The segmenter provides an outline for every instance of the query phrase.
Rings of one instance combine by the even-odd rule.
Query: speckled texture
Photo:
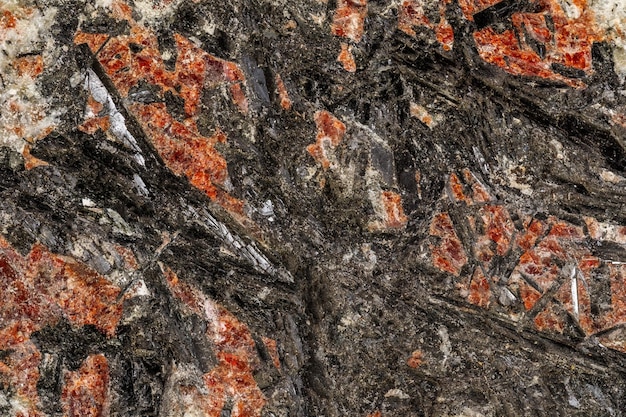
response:
[[[626,104],[623,4],[619,1],[569,0],[371,0],[131,1],[26,0],[0,2],[0,370],[0,416],[234,416],[622,416],[626,411]]]

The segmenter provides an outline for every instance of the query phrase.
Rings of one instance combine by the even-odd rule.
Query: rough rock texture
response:
[[[626,414],[626,7],[620,0],[302,0],[162,1],[0,0],[0,385],[0,416],[273,416],[620,416]]]

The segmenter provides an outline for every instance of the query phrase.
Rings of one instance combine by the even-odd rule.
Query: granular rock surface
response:
[[[73,416],[250,417],[325,416],[623,416],[626,412],[626,4],[619,0],[233,0],[225,3],[206,0],[0,0],[0,417]]]

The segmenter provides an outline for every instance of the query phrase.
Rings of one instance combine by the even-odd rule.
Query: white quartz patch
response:
[[[184,0],[157,1],[153,0],[135,0],[133,3],[135,11],[139,14],[140,18],[139,21],[145,23],[149,23],[159,19],[161,19],[172,16],[177,11],[178,7]],[[114,0],[95,0],[95,6],[107,9],[111,9],[114,4]]]
[[[594,14],[596,23],[605,36],[609,38],[615,46],[614,53],[615,71],[623,81],[626,77],[626,0],[589,0],[589,6]]]
[[[22,154],[25,145],[44,136],[49,129],[56,125],[60,111],[51,111],[48,100],[42,96],[35,79],[32,75],[27,73],[21,74],[14,68],[14,64],[19,57],[40,55],[45,68],[52,59],[50,55],[53,45],[53,41],[50,37],[46,37],[55,21],[56,8],[50,7],[43,12],[37,9],[25,9],[21,1],[0,1],[0,13],[8,12],[15,17],[15,26],[1,29],[0,32],[0,147],[8,147]]]
[[[589,231],[589,235],[594,239],[602,241],[608,241],[624,245],[626,245],[626,226],[612,224],[598,221],[591,217],[585,217],[585,222]]]
[[[401,390],[397,388],[396,388],[388,390],[385,394],[385,398],[393,397],[404,400],[409,399],[410,399],[410,396],[405,393]]]

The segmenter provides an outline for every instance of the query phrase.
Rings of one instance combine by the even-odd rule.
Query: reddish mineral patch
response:
[[[382,203],[384,210],[383,226],[386,228],[401,228],[405,226],[408,220],[408,219],[403,210],[401,196],[395,192],[389,191],[382,191],[381,196]]]
[[[331,163],[328,157],[340,143],[346,131],[346,126],[342,122],[327,111],[319,111],[315,113],[314,119],[318,130],[316,143],[310,145],[306,148],[309,153],[325,170],[329,168]]]
[[[118,300],[120,289],[86,266],[71,259],[50,253],[42,245],[34,245],[28,257],[23,257],[13,250],[8,243],[0,238],[2,242],[0,246],[0,278],[4,283],[3,287],[13,289],[0,295],[3,299],[0,305],[0,316],[8,326],[4,326],[0,346],[5,346],[17,338],[26,341],[32,332],[48,324],[53,324],[63,315],[72,322],[78,325],[91,324],[109,336],[113,335],[121,314],[122,300]],[[12,324],[17,324],[22,330],[17,334],[10,335],[3,332]]]
[[[417,118],[421,122],[428,127],[432,129],[437,124],[436,122],[426,108],[416,103],[411,102],[409,106],[409,111],[411,116]]]
[[[399,10],[398,25],[399,29],[411,36],[417,35],[413,27],[420,26],[427,27],[435,32],[437,40],[444,50],[448,51],[452,49],[454,41],[454,35],[453,30],[446,17],[446,7],[452,0],[439,0],[439,22],[431,22],[425,14],[423,9],[424,5],[424,0],[404,0]]]
[[[516,75],[535,76],[547,79],[561,81],[573,87],[583,87],[584,83],[577,79],[565,76],[554,70],[555,65],[581,71],[587,74],[591,72],[591,48],[593,43],[602,39],[594,20],[593,15],[585,0],[578,0],[574,2],[578,12],[569,17],[558,0],[536,1],[534,3],[541,7],[542,11],[535,13],[514,13],[511,18],[514,28],[498,33],[492,27],[487,27],[474,33],[474,38],[481,58],[491,64],[496,65],[508,72]],[[463,2],[462,7],[467,17],[476,11],[476,2]],[[540,45],[541,55],[537,52],[535,45]],[[499,2],[489,2],[494,4]]]
[[[598,330],[591,312],[591,302],[589,293],[587,289],[588,288],[587,279],[589,278],[588,271],[581,271],[583,275],[575,273],[574,277],[564,283],[558,291],[555,298],[562,303],[568,313],[578,322],[580,326],[587,335],[591,334]],[[599,267],[598,258],[594,258]],[[592,260],[584,260],[580,262],[589,262]]]
[[[487,189],[470,170],[464,168],[463,172],[466,182],[472,186],[473,198],[474,203],[485,203],[489,202],[493,200],[493,198],[490,194]]]
[[[457,235],[450,217],[447,213],[438,213],[432,220],[430,226],[430,235],[440,237],[438,245],[432,244],[430,246],[434,266],[443,271],[459,276],[461,270],[468,260],[464,250],[462,244]]]
[[[463,169],[463,176],[465,180],[465,185],[457,173],[451,173],[449,179],[449,187],[451,195],[451,199],[454,201],[464,202],[469,205],[491,202],[493,198],[485,187],[476,177],[472,172],[467,169]]]
[[[218,317],[217,330],[214,335],[213,339],[217,350],[216,355],[219,363],[217,367],[203,377],[210,396],[212,392],[219,393],[223,388],[226,395],[232,399],[234,403],[232,413],[236,416],[246,417],[259,416],[266,401],[253,376],[253,371],[257,361],[254,343],[247,327],[224,309],[220,307]]]
[[[22,152],[22,156],[24,160],[24,168],[28,170],[41,166],[45,166],[50,165],[44,161],[33,156],[30,151],[31,149],[31,144],[26,144]]]
[[[566,324],[561,309],[552,301],[545,309],[535,316],[534,323],[537,329],[544,332],[563,333]]]
[[[209,302],[201,292],[185,282],[179,280],[178,276],[170,269],[161,265],[170,290],[175,297],[177,298],[194,313],[203,317],[206,315],[205,309],[205,305]]]
[[[102,46],[109,38],[109,34],[100,34],[86,33],[78,30],[74,37],[74,42],[76,45],[85,44],[89,47],[91,51],[95,52],[99,50]]]
[[[0,350],[12,350],[6,363],[0,363],[0,378],[8,379],[11,386],[15,387],[20,402],[24,403],[32,416],[40,415],[37,406],[38,400],[36,386],[39,377],[38,370],[40,355],[37,349],[30,341],[30,335],[48,325],[54,325],[62,316],[77,326],[92,325],[108,336],[113,336],[121,316],[124,297],[119,297],[120,289],[86,266],[72,259],[50,253],[46,248],[40,245],[35,245],[27,256],[23,257],[6,241],[0,237],[0,283],[4,291],[0,292]]]
[[[481,268],[477,267],[473,274],[469,288],[469,295],[467,299],[470,303],[486,309],[489,308],[491,295],[489,280],[485,276]]]
[[[127,97],[130,89],[144,81],[161,88],[163,93],[170,93],[184,100],[184,117],[182,121],[174,118],[163,103],[142,104],[137,102],[129,107],[166,164],[176,175],[185,175],[193,185],[243,221],[243,202],[233,197],[224,189],[228,176],[225,159],[215,149],[214,144],[227,140],[218,128],[212,137],[204,137],[198,132],[196,121],[200,108],[201,91],[205,88],[214,88],[226,84],[229,88],[232,99],[241,113],[247,113],[248,104],[242,88],[245,78],[241,69],[234,63],[222,60],[207,53],[179,34],[174,35],[178,52],[174,71],[167,70],[160,53],[157,37],[151,30],[140,25],[132,19],[132,11],[124,2],[114,2],[113,15],[121,20],[127,20],[131,27],[129,35],[122,35],[110,38],[105,44],[106,35],[77,32],[74,40],[77,44],[86,43],[97,56],[100,63],[121,95]],[[86,121],[82,128],[90,132],[103,127],[104,120]]]
[[[544,293],[561,279],[562,283],[555,295],[555,301],[564,307],[563,314],[568,313],[580,326],[586,334],[592,334],[607,327],[606,320],[610,321],[609,317],[594,317],[591,312],[592,301],[589,286],[593,278],[594,270],[600,267],[601,261],[590,253],[583,243],[584,235],[581,227],[550,218],[551,227],[547,236],[537,244],[522,255],[513,273],[511,282],[524,282],[522,275],[533,281]],[[538,328],[562,332],[563,318],[555,312],[556,305],[538,314],[536,322]],[[526,232],[518,241],[518,246],[526,248],[532,246],[546,228],[540,221],[525,220]],[[519,288],[526,309],[531,309],[542,295],[528,284],[524,284],[525,288],[520,284]]]
[[[65,383],[61,396],[61,401],[64,415],[69,416],[94,417],[103,417],[108,415],[108,405],[109,371],[108,362],[104,355],[99,354],[89,356],[83,363],[78,371],[65,373]]]
[[[128,21],[132,20],[132,14],[133,10],[125,1],[121,0],[113,0],[111,4],[112,13],[111,13],[113,17],[117,18],[119,20],[128,20]]]
[[[342,64],[345,71],[353,73],[356,72],[356,63],[353,56],[351,51],[351,47],[346,43],[341,43],[341,51],[336,60]]]
[[[289,96],[288,92],[280,75],[276,73],[275,81],[277,92],[280,102],[281,107],[285,110],[291,110],[292,102]]]
[[[275,367],[279,370],[281,369],[281,365],[279,356],[277,343],[276,340],[266,337],[262,337],[262,340],[268,351]]]
[[[470,204],[472,203],[472,199],[466,195],[465,189],[463,184],[460,179],[456,173],[451,173],[449,179],[449,186],[453,201],[466,202],[464,203]]]
[[[17,399],[22,409],[27,410],[21,415],[24,417],[42,417],[45,415],[38,410],[39,402],[37,387],[37,382],[39,379],[39,365],[41,358],[41,354],[35,345],[30,340],[12,345],[6,351],[10,353],[0,361],[0,383],[6,386],[8,385],[15,389]],[[6,346],[0,345],[0,351],[6,349]]]
[[[92,270],[82,264],[67,261],[62,272],[66,280],[65,288],[57,296],[57,302],[69,320],[77,325],[93,325],[108,336],[113,336],[122,313],[122,300],[118,300],[120,289]]]
[[[493,250],[493,243],[489,237],[485,235],[479,235],[476,240],[473,248],[474,256],[478,261],[482,262],[485,267],[488,267],[495,254]]]
[[[531,279],[539,285],[544,291],[548,289],[556,279],[561,270],[559,264],[570,263],[572,267],[578,264],[577,259],[581,259],[592,256],[589,252],[581,243],[584,238],[584,234],[581,227],[569,224],[555,219],[551,219],[552,226],[547,236],[531,249],[525,252],[521,257],[515,271],[523,274]]]
[[[422,365],[424,360],[423,357],[423,353],[419,350],[414,350],[411,355],[407,361],[407,365],[412,368],[416,369]]]
[[[233,402],[232,415],[242,417],[260,416],[266,400],[256,383],[253,376],[253,372],[258,363],[258,359],[254,341],[247,326],[239,321],[225,309],[208,298],[198,289],[179,280],[175,273],[168,268],[164,267],[164,273],[171,292],[194,312],[207,320],[207,337],[215,348],[218,365],[202,377],[208,393],[202,394],[189,387],[180,387],[181,393],[187,396],[189,401],[207,415],[212,416],[219,416],[228,398]]]
[[[418,198],[421,199],[422,197],[421,179],[422,176],[420,171],[418,170],[417,170],[414,175],[416,186]]]
[[[529,218],[524,222],[524,232],[517,237],[516,242],[517,246],[526,251],[531,249],[535,245],[537,241],[543,234],[545,230],[544,224],[540,220]]]
[[[445,7],[443,9],[440,20],[435,29],[437,39],[441,46],[443,50],[448,51],[452,50],[454,42],[454,35],[453,28],[447,20],[445,16]]]
[[[582,240],[585,236],[582,228],[580,227],[556,220],[553,224],[548,235],[548,238],[552,236],[560,239],[567,240]]]
[[[551,238],[549,239],[544,239],[541,243],[531,250],[524,253],[521,257],[515,271],[518,271],[535,281],[541,287],[543,291],[547,290],[557,277],[561,268],[555,262],[555,260],[564,260],[565,253],[563,249],[556,239]]]
[[[132,271],[139,269],[139,264],[132,249],[116,244],[114,247],[115,251],[120,255],[124,262],[124,269]]]
[[[449,177],[448,194],[452,202],[463,202],[469,205],[478,205],[479,221],[475,215],[467,215],[466,229],[473,234],[473,258],[482,263],[482,267],[476,267],[472,276],[465,276],[455,284],[461,295],[471,303],[489,309],[492,289],[497,282],[489,273],[493,258],[499,256],[505,259],[523,250],[512,273],[505,282],[513,297],[503,301],[508,306],[518,297],[527,312],[536,307],[538,301],[548,293],[553,298],[541,312],[535,316],[535,325],[539,330],[560,333],[564,331],[569,315],[586,335],[592,335],[626,324],[626,266],[617,261],[600,259],[592,254],[586,241],[589,237],[601,241],[608,241],[620,244],[624,243],[626,227],[607,223],[602,223],[592,218],[585,218],[586,229],[551,216],[546,222],[529,216],[522,216],[522,230],[517,230],[506,207],[489,203],[494,200],[486,189],[470,171],[463,170],[463,179],[453,172]],[[431,244],[432,262],[440,270],[459,276],[462,268],[468,261],[448,213],[438,213],[431,222],[430,234],[441,238],[439,246]],[[593,295],[590,289],[595,280],[607,279],[610,283],[612,309],[605,313],[592,313]],[[612,336],[611,343],[618,347],[626,344],[615,340],[616,336]],[[517,313],[511,313],[511,317],[515,319]],[[609,265],[605,270],[601,265]],[[597,276],[604,273],[609,276]]]
[[[38,76],[43,72],[44,68],[44,64],[43,59],[41,55],[35,55],[33,56],[27,56],[16,59],[13,63],[13,67],[17,72],[19,76],[28,76],[34,78]]]
[[[480,209],[481,218],[483,219],[485,234],[490,240],[496,244],[496,253],[501,256],[505,255],[509,248],[516,228],[510,218],[508,211],[503,206],[487,205]]]
[[[606,328],[612,327],[619,324],[626,323],[626,264],[615,265],[611,264],[609,267],[609,273],[611,293],[612,310],[605,319],[604,326]]]
[[[411,36],[415,36],[417,32],[412,28],[415,26],[423,26],[430,27],[430,21],[426,16],[423,9],[423,4],[421,0],[404,0],[399,11],[398,20],[398,29],[406,33]]]
[[[542,296],[542,294],[522,279],[520,279],[518,285],[519,290],[519,294],[526,310],[530,310]]]
[[[226,160],[215,150],[215,144],[226,141],[226,136],[218,129],[213,136],[208,138],[200,134],[194,120],[190,119],[180,122],[174,119],[168,112],[164,103],[141,104],[137,103],[130,107],[138,117],[144,129],[151,139],[157,151],[165,161],[169,169],[177,175],[185,175],[193,185],[232,213],[243,217],[243,202],[231,196],[222,188],[227,180],[228,174]]]
[[[90,94],[87,100],[87,103],[85,111],[84,122],[77,129],[89,134],[93,134],[99,130],[105,132],[109,130],[110,126],[110,119],[108,114],[103,115],[102,113],[104,106],[93,98],[94,97]]]
[[[473,15],[483,10],[496,4],[501,2],[503,0],[459,0],[459,5],[464,14],[467,19],[473,20]]]
[[[17,23],[17,19],[13,13],[11,11],[7,10],[3,10],[1,15],[0,18],[0,28],[4,29],[8,29],[15,28]]]
[[[110,127],[110,120],[108,115],[101,117],[91,117],[85,120],[78,128],[80,130],[84,132],[89,134],[93,134],[100,130],[104,132],[108,131]]]
[[[331,27],[332,34],[341,37],[348,38],[357,43],[361,40],[364,32],[364,22],[367,15],[367,0],[338,0]]]

